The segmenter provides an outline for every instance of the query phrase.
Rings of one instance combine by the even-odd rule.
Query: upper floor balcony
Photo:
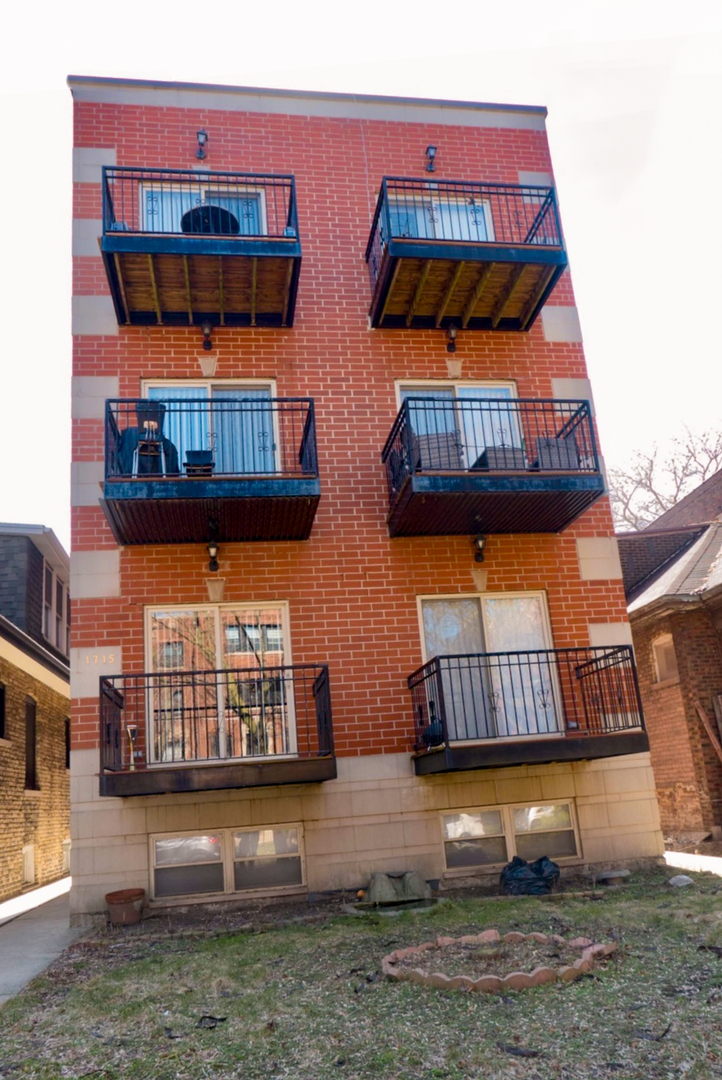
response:
[[[450,325],[472,330],[526,331],[531,327],[567,263],[553,187],[394,178],[383,179],[366,252],[372,288],[371,325],[383,328],[446,328]]]
[[[588,402],[545,399],[409,397],[403,403],[381,455],[386,468],[389,498],[388,525],[390,536],[560,532],[602,495],[604,489]]]
[[[644,726],[635,666],[630,645],[602,648],[584,648],[437,656],[408,677],[414,720],[415,767],[417,775],[531,763],[564,762],[648,751],[649,745]]]
[[[161,399],[115,399],[106,402],[104,496],[101,504],[117,542],[125,545],[142,544],[308,539],[320,497],[313,399],[272,399],[263,392],[217,390],[207,398],[171,396],[180,392],[177,388]]]
[[[258,666],[247,654],[240,654],[246,665],[224,670],[167,671],[106,677],[100,679],[100,795],[127,796],[318,782],[336,777],[328,670],[325,665]]]
[[[102,253],[119,325],[189,325],[286,327],[293,323],[301,259],[294,176],[121,167],[103,168],[103,218]]]

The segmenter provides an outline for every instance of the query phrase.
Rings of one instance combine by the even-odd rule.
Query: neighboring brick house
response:
[[[70,704],[68,653],[69,607],[68,594],[69,558],[50,528],[0,523],[0,820],[4,832],[0,857],[0,902],[33,887],[47,884],[69,872],[70,774],[69,770]]]
[[[662,841],[646,736],[638,701],[619,560],[603,481],[582,344],[556,204],[543,108],[70,77],[75,110],[73,457],[73,919],[100,913],[107,890],[142,886],[154,906],[253,895],[359,888],[374,871],[415,870],[444,884],[495,879],[510,856],[550,854],[569,870],[658,856]]]
[[[722,499],[722,471],[715,474],[641,532],[618,535],[634,643],[663,829],[669,836],[683,832],[710,831],[718,838],[722,837],[722,761],[698,711],[701,706],[717,739],[722,739]]]

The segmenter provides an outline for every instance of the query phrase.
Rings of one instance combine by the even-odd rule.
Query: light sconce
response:
[[[426,171],[432,172],[435,171],[435,159],[437,151],[437,147],[433,145],[428,145],[425,152],[427,158]]]
[[[211,572],[218,572],[220,568],[218,560],[219,550],[219,546],[217,540],[211,540],[207,546],[207,550],[209,557],[208,570]]]
[[[456,340],[458,333],[458,327],[452,323],[447,327],[447,344],[446,348],[448,353],[454,353],[456,350]]]
[[[486,537],[482,534],[478,534],[474,539],[474,544],[475,552],[474,557],[476,562],[480,563],[484,561],[484,551],[486,544]]]
[[[196,159],[202,160],[206,158],[206,152],[205,148],[208,141],[208,135],[204,128],[197,131],[197,136],[198,148],[196,152]]]
[[[213,347],[213,343],[211,339],[211,335],[213,331],[213,327],[210,321],[207,320],[202,322],[200,327],[204,337],[203,344],[204,351],[211,351]]]

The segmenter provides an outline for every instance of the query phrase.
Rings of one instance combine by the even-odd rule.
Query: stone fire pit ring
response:
[[[438,989],[493,993],[512,990],[517,991],[560,981],[571,982],[592,969],[595,961],[611,955],[617,948],[616,942],[594,944],[590,939],[580,937],[568,941],[563,937],[533,932],[528,934],[512,931],[502,937],[497,929],[487,929],[476,935],[464,935],[458,938],[443,936],[416,946],[396,950],[382,959],[382,973],[391,980],[408,981]],[[415,968],[400,968],[399,962],[418,955],[420,961],[429,950],[456,945],[492,945],[498,943],[520,943],[528,940],[542,944],[556,944],[580,950],[581,956],[571,964],[557,967],[539,966],[530,972],[514,971],[504,975],[484,975],[477,979],[461,974],[451,977],[419,967]]]

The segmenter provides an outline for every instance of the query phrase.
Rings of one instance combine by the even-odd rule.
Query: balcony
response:
[[[294,176],[118,167],[103,168],[103,230],[101,249],[119,325],[189,325],[285,327],[293,324],[301,259]]]
[[[220,390],[216,396],[202,398],[118,399],[106,402],[104,498],[100,502],[117,542],[123,545],[281,540],[303,540],[309,537],[320,496],[313,400],[236,396],[230,391]]]
[[[413,702],[415,766],[417,775],[535,763],[563,762],[631,754],[648,750],[634,662],[630,646],[445,656],[435,657],[407,679]]]
[[[336,777],[328,671],[325,665],[302,665],[110,676],[100,679],[100,796],[130,796],[319,782]]]
[[[388,527],[390,536],[451,535],[481,533],[555,533],[564,529],[603,494],[604,484],[599,465],[589,405],[586,401],[540,399],[409,397],[403,404],[384,447],[382,459],[386,469],[389,496]]]
[[[523,185],[383,178],[366,252],[373,298],[369,314],[374,328],[445,328],[452,324],[470,330],[528,331],[567,264],[553,187]]]

